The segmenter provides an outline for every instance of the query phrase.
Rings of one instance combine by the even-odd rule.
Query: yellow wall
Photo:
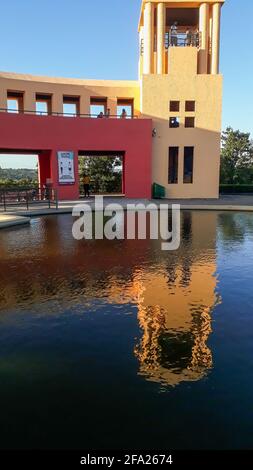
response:
[[[162,75],[143,75],[141,90],[141,111],[144,116],[153,118],[153,126],[157,131],[157,135],[153,139],[153,181],[166,186],[166,196],[174,198],[217,198],[219,185],[220,143],[222,95],[222,75],[213,75],[197,74],[197,48],[170,48],[169,55],[170,73]],[[193,184],[183,184],[183,158],[184,146],[195,146],[193,177]],[[168,184],[168,150],[170,146],[179,146],[179,161],[178,184]],[[181,117],[180,128],[173,129],[169,127],[169,116],[177,116]],[[195,128],[184,129],[184,116],[195,116]],[[185,113],[185,100],[195,101],[196,105],[195,113]],[[173,100],[180,101],[180,113],[170,113],[169,104]]]

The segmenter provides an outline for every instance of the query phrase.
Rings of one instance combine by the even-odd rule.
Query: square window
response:
[[[179,128],[180,124],[180,120],[179,117],[171,117],[169,120],[169,127],[172,128]]]
[[[193,117],[186,117],[185,120],[185,128],[194,128],[195,126],[195,118]]]
[[[16,92],[8,91],[7,94],[7,106],[8,112],[12,113],[16,113],[23,112],[24,106],[24,93],[22,92]]]
[[[102,118],[107,115],[107,98],[105,97],[91,97],[90,100],[90,116],[93,118]]]
[[[69,117],[76,117],[80,112],[80,97],[70,96],[63,96],[63,115]]]
[[[185,111],[188,112],[195,112],[195,101],[186,101],[185,104]]]
[[[180,101],[170,101],[170,112],[179,112],[180,108]]]

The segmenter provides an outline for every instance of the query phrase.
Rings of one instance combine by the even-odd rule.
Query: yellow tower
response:
[[[217,198],[219,193],[220,138],[221,128],[222,94],[222,77],[219,73],[220,35],[220,19],[223,0],[192,1],[188,0],[142,0],[141,12],[139,24],[140,57],[139,64],[139,74],[141,94],[140,106],[142,114],[153,119],[154,134],[153,145],[153,181],[165,186],[167,198]]]

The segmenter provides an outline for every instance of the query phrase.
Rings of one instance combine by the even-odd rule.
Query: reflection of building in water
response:
[[[207,344],[208,339],[211,332],[211,312],[218,300],[216,292],[216,234],[217,214],[208,212],[184,212],[182,219],[182,240],[180,250],[171,254],[163,253],[163,261],[158,272],[151,271],[146,273],[142,278],[142,294],[138,303],[138,319],[143,334],[135,349],[135,353],[140,363],[140,374],[145,376],[149,380],[171,385],[175,385],[183,381],[192,381],[200,379],[212,366],[212,354]]]
[[[199,380],[212,365],[212,355],[207,343],[211,330],[211,311],[217,301],[216,290],[216,232],[218,216],[215,212],[194,212],[182,212],[182,242],[179,250],[175,252],[161,252],[161,241],[131,240],[112,242],[107,240],[92,242],[77,242],[71,236],[72,218],[41,219],[40,225],[22,229],[22,239],[17,239],[17,232],[10,232],[7,238],[1,237],[0,254],[0,299],[1,321],[8,320],[8,311],[14,307],[19,311],[31,311],[44,316],[61,313],[78,306],[80,314],[95,310],[98,303],[131,304],[137,305],[141,337],[134,348],[134,352],[139,361],[139,370],[147,379],[173,385],[186,381]]]
[[[142,294],[138,306],[138,319],[143,335],[135,349],[135,353],[140,362],[140,374],[144,375],[151,380],[173,385],[185,380],[198,380],[212,365],[212,354],[206,343],[211,332],[211,310],[217,301],[215,293],[216,281],[214,276],[215,268],[215,263],[203,264],[197,262],[192,264],[189,284],[184,288],[180,282],[184,274],[183,265],[177,267],[174,285],[168,288],[166,271],[158,273],[145,273],[144,280],[142,284]]]

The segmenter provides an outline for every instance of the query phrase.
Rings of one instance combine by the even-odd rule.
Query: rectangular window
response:
[[[193,171],[194,151],[194,147],[185,147],[184,150],[184,177],[183,179],[184,183],[189,184],[193,183]]]
[[[90,102],[90,111],[91,117],[97,118],[98,117],[105,117],[103,116],[107,115],[107,98],[95,97],[91,97]]]
[[[51,95],[41,94],[36,94],[36,114],[41,115],[46,115],[51,114],[52,110],[52,99]]]
[[[180,101],[170,101],[170,112],[179,112],[180,108]]]
[[[178,117],[171,117],[169,120],[169,127],[172,128],[179,128],[180,126],[180,118]]]
[[[80,97],[72,96],[63,96],[63,114],[68,117],[76,117],[79,113],[80,115]]]
[[[188,112],[195,112],[195,101],[186,101],[185,104],[185,111]]]
[[[170,147],[169,150],[169,156],[168,175],[168,183],[171,184],[177,184],[178,182],[178,160],[179,148],[177,147]]]
[[[132,99],[126,99],[118,98],[117,103],[117,116],[121,118],[132,118],[134,115],[134,100]]]
[[[195,118],[193,117],[186,117],[185,120],[185,128],[194,128],[195,126]]]
[[[8,112],[12,113],[16,113],[23,112],[24,108],[23,104],[24,102],[24,93],[22,92],[16,92],[8,91],[7,94],[7,108]]]

